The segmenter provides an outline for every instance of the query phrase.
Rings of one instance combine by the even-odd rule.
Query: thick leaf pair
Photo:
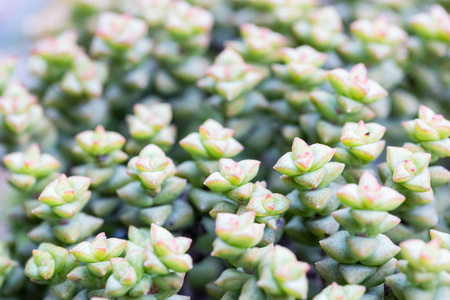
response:
[[[191,133],[180,141],[180,145],[190,154],[196,159],[198,158],[211,159],[216,160],[220,158],[229,158],[238,154],[243,150],[243,146],[236,140],[232,137],[234,132],[232,129],[226,128],[216,121],[212,119],[209,119],[201,125],[199,129],[199,133]]]
[[[111,238],[107,239],[105,233],[101,233],[91,242],[82,242],[70,250],[70,253],[81,262],[86,263],[86,266],[80,267],[78,268],[86,268],[95,276],[100,278],[109,275],[112,269],[111,258],[120,257],[125,250],[128,241],[115,238]],[[82,270],[73,270],[68,276],[69,279],[75,282],[75,283],[84,279],[79,276]]]
[[[248,201],[253,191],[254,184],[249,182],[257,175],[259,168],[260,162],[256,160],[243,160],[239,162],[236,162],[231,159],[225,159],[223,158],[219,160],[219,171],[213,173],[205,180],[204,184],[213,191],[223,193],[228,198],[234,201],[239,202]]]
[[[344,164],[330,161],[335,153],[335,150],[327,146],[320,144],[307,145],[304,141],[299,138],[295,138],[292,147],[292,151],[285,154],[280,158],[274,167],[274,169],[285,175],[280,178],[288,186],[302,190],[303,189],[312,189],[325,187],[331,182],[335,180],[340,175],[344,168]]]
[[[320,68],[325,62],[327,58],[326,54],[318,52],[313,48],[307,45],[296,48],[283,48],[280,54],[282,61],[283,59],[284,64],[273,64],[272,69],[277,77],[284,81],[293,85],[296,91],[300,86],[303,90],[310,90],[326,81],[327,77],[326,72]]]
[[[304,43],[311,45],[315,48],[324,51],[334,49],[344,41],[345,35],[342,33],[343,29],[343,24],[339,13],[333,6],[324,6],[316,9],[309,14],[307,20],[301,20],[293,24],[292,29],[296,37]]]
[[[90,53],[97,58],[114,58],[122,61],[128,64],[136,65],[149,55],[152,47],[151,41],[146,38],[147,29],[147,25],[144,21],[125,14],[123,15],[110,12],[105,12],[100,15],[95,32],[95,36],[91,44]]]
[[[170,125],[172,118],[172,109],[169,103],[161,103],[158,101],[153,101],[149,100],[142,103],[138,103],[134,105],[134,115],[127,115],[126,120],[128,124],[129,131],[134,140],[129,142],[126,147],[126,150],[136,154],[144,145],[151,143],[160,147],[165,151],[171,147],[175,141],[176,133],[176,127]]]
[[[41,243],[38,248],[33,250],[33,256],[28,261],[25,267],[25,274],[33,280],[39,283],[45,283],[54,278],[58,283],[58,280],[64,280],[67,273],[75,267],[79,265],[79,262],[71,255],[67,249],[48,243]]]
[[[223,52],[218,55],[215,60],[213,65],[208,68],[206,73],[206,77],[198,81],[199,87],[209,92],[218,94],[229,102],[234,101],[241,98],[255,87],[263,78],[263,74],[260,70],[247,64],[239,54],[230,48],[226,48]]]
[[[278,60],[280,54],[279,52],[282,47],[286,46],[287,40],[282,34],[273,31],[266,27],[259,27],[250,23],[245,23],[240,26],[240,31],[243,41],[231,41],[227,43],[227,47],[234,50],[242,55],[245,59],[247,61],[263,64],[272,62]]]
[[[145,230],[130,226],[129,231],[129,240],[143,250],[144,258],[144,267],[147,273],[151,275],[153,274],[166,275],[172,272],[183,273],[192,269],[192,258],[186,252],[190,247],[192,240],[184,237],[175,237],[166,229],[152,223],[149,236]]]
[[[43,108],[39,105],[35,96],[29,94],[28,90],[18,83],[12,82],[5,87],[0,99],[0,112],[2,125],[6,131],[15,134],[21,134],[33,132],[38,123],[44,120]]]
[[[19,190],[27,192],[34,191],[40,192],[48,182],[52,180],[57,175],[56,171],[60,168],[60,162],[51,155],[45,153],[41,154],[40,148],[37,144],[33,144],[23,152],[16,152],[5,155],[2,160],[9,171],[11,173],[8,180],[10,184],[17,188]]]
[[[361,121],[357,123],[347,122],[342,129],[342,134],[340,140],[342,144],[349,148],[335,147],[336,152],[334,156],[337,161],[344,163],[347,165],[360,165],[369,163],[375,160],[380,155],[383,150],[385,145],[385,141],[381,139],[386,131],[385,127],[376,123],[365,123]]]
[[[408,36],[402,28],[390,22],[386,16],[380,16],[374,20],[366,19],[359,19],[350,24],[350,29],[356,40],[349,40],[339,46],[339,50],[341,54],[355,61],[367,60],[382,61],[394,56],[395,57],[396,51],[407,42]]]
[[[409,138],[413,141],[417,143],[429,153],[433,155],[433,157],[445,157],[450,156],[450,121],[446,119],[441,115],[437,114],[429,108],[423,105],[421,105],[419,109],[419,118],[414,120],[402,122],[402,124]]]

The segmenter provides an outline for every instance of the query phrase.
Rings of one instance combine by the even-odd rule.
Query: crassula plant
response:
[[[2,161],[10,172],[9,183],[20,191],[27,193],[37,192],[41,192],[47,183],[53,179],[57,173],[56,171],[60,168],[60,163],[56,158],[49,154],[41,153],[39,146],[37,144],[33,144],[24,151],[26,152],[14,152],[4,156]]]
[[[123,212],[122,219],[126,224],[138,224],[135,219],[127,220],[136,215],[144,222],[150,224],[162,225],[169,220],[171,214],[179,217],[184,216],[175,223],[185,224],[191,220],[191,212],[188,208],[181,206],[181,202],[173,202],[181,195],[186,184],[186,180],[182,178],[175,176],[177,170],[173,161],[156,145],[150,144],[145,147],[137,156],[130,159],[126,173],[134,180],[117,190],[117,194],[123,201],[132,206],[141,209],[128,209]],[[174,214],[181,208],[180,215]]]
[[[343,27],[341,18],[337,10],[331,6],[318,8],[309,15],[307,20],[302,20],[292,25],[292,28],[296,37],[300,40],[318,49],[323,50],[333,49],[341,43],[344,36],[342,33]]]
[[[128,152],[137,152],[149,143],[155,144],[165,150],[167,150],[174,144],[176,135],[176,127],[170,124],[172,117],[172,109],[170,105],[166,103],[161,103],[155,100],[149,100],[142,103],[138,103],[133,106],[134,115],[128,115],[126,119],[127,121],[130,134],[134,140],[128,141],[126,148]]]
[[[419,109],[419,118],[411,121],[406,121],[402,123],[408,137],[414,142],[416,142],[435,158],[447,157],[450,156],[450,121],[448,120],[442,115],[437,114],[431,109],[423,105]]]
[[[388,284],[392,287],[394,294],[400,299],[438,299],[446,296],[449,292],[449,284],[444,278],[448,275],[450,254],[449,251],[449,243],[450,237],[447,233],[431,230],[431,241],[427,242],[412,239],[405,241],[400,244],[402,260],[397,263],[400,273],[391,276],[386,279]]]
[[[384,149],[386,141],[381,139],[386,131],[385,127],[376,123],[366,123],[362,120],[357,123],[348,122],[343,126],[340,141],[343,146],[334,148],[336,151],[334,159],[345,164],[347,168],[343,173],[343,175],[348,182],[356,182],[359,178],[364,170],[363,166],[376,160],[380,155]]]
[[[368,121],[372,120],[377,114],[368,105],[375,102],[381,98],[387,96],[387,91],[376,82],[368,78],[367,67],[363,64],[357,64],[348,71],[340,68],[329,71],[328,78],[329,82],[337,94],[336,97],[319,92],[315,92],[311,94],[311,100],[321,114],[327,118],[332,119],[338,119],[342,122],[349,121],[357,121],[361,120]],[[336,108],[336,107],[340,107],[341,115]]]
[[[145,22],[129,15],[122,15],[110,12],[106,12],[100,15],[97,27],[95,31],[95,37],[92,43],[90,51],[94,57],[106,57],[111,58],[115,57],[129,63],[137,63],[150,51],[149,41],[144,38],[147,30],[147,26]]]
[[[231,160],[233,159],[223,158],[219,160],[219,170],[213,173],[205,180],[204,184],[213,191],[223,193],[231,200],[239,202],[248,200],[253,189],[254,184],[250,182],[257,174],[259,168],[260,162],[256,160],[245,160],[238,162]]]
[[[293,253],[288,249],[281,246],[271,244],[263,248],[254,247],[262,240],[264,225],[254,223],[255,217],[255,212],[248,212],[241,215],[226,213],[218,213],[216,221],[216,232],[218,236],[214,242],[213,256],[219,257],[228,260],[233,266],[253,270],[253,274],[247,274],[236,269],[226,269],[214,283],[226,291],[223,297],[255,297],[259,299],[267,299],[271,297],[289,299],[304,299],[307,294],[307,282],[305,274],[310,268],[308,264],[298,261]]]
[[[228,116],[233,116],[239,114],[243,109],[245,105],[246,99],[250,91],[263,79],[264,75],[263,71],[246,63],[240,54],[229,48],[227,48],[217,56],[213,64],[206,71],[206,77],[198,81],[198,86],[208,92],[217,94],[223,99],[224,113]]]
[[[41,243],[38,248],[33,250],[32,257],[27,262],[25,268],[25,275],[30,278],[30,280],[39,284],[50,285],[50,293],[56,297],[62,299],[71,299],[76,292],[77,286],[67,278],[67,274],[74,268],[78,266],[79,262],[69,253],[67,249],[60,247],[50,243]]]
[[[360,1],[266,0],[214,1],[208,0],[75,0],[50,2],[23,22],[12,22],[0,45],[0,245],[0,299],[86,300],[90,299],[145,300],[250,300],[380,300],[438,300],[450,298],[449,272],[450,226],[450,170],[449,71],[450,7],[446,1],[384,0]],[[13,4],[5,17],[17,15]]]
[[[410,17],[409,22],[412,29],[422,40],[425,47],[432,51],[433,54],[440,56],[445,54],[444,45],[448,44],[450,37],[447,26],[450,24],[450,17],[448,12],[443,7],[438,4],[433,4],[430,8],[428,12],[424,12],[418,13]]]
[[[48,184],[39,196],[40,204],[34,207],[31,211],[31,215],[43,220],[41,224],[28,233],[30,239],[37,242],[55,242],[63,244],[72,244],[81,241],[89,236],[99,228],[103,224],[103,220],[83,213],[82,210],[90,199],[91,193],[88,189],[91,182],[89,178],[81,176],[74,176],[68,177],[62,173],[58,178]]]
[[[335,153],[335,150],[327,146],[319,144],[314,144],[310,146],[300,138],[295,138],[292,147],[292,151],[285,154],[280,158],[273,168],[282,174],[281,179],[287,186],[296,189],[287,195],[291,202],[289,209],[290,213],[296,216],[287,224],[288,234],[298,241],[308,244],[316,244],[319,239],[329,236],[337,231],[339,226],[330,214],[339,207],[340,203],[335,194],[336,185],[333,183],[340,175],[344,168],[344,164],[330,161]]]
[[[33,50],[32,54],[29,60],[30,69],[33,74],[39,77],[44,81],[48,81],[53,82],[57,80],[57,77],[63,75],[65,71],[69,68],[75,57],[80,50],[77,44],[78,35],[77,35],[76,31],[69,30],[62,33],[57,36],[43,39],[37,43]]]
[[[208,175],[218,169],[218,160],[221,158],[230,158],[235,156],[243,150],[243,146],[233,136],[234,130],[228,128],[224,128],[220,123],[212,119],[207,119],[199,128],[199,132],[190,134],[184,138],[179,142],[182,148],[190,154],[194,158],[194,163],[185,162],[182,167],[182,172],[187,172],[191,173],[190,175],[196,174]],[[195,177],[191,179],[195,180]]]
[[[377,116],[378,110],[375,103],[388,95],[388,92],[377,82],[369,78],[367,67],[363,64],[354,65],[348,72],[346,69],[338,68],[328,71],[328,81],[334,90],[335,95],[323,90],[317,90],[313,91],[309,94],[310,100],[314,106],[319,116],[312,114],[303,114],[300,118],[300,122],[303,127],[305,135],[318,140],[328,145],[333,145],[339,142],[341,135],[342,128],[336,124],[344,124],[348,122],[358,123],[360,121],[368,122],[372,120]]]
[[[38,104],[37,98],[33,95],[23,86],[16,82],[11,82],[6,85],[0,98],[0,109],[2,132],[2,138],[7,142],[20,145],[29,143],[34,140],[37,141],[42,138],[46,130],[48,135],[52,131],[52,126],[46,119],[44,115],[42,106]]]
[[[350,27],[352,34],[357,40],[348,42],[342,44],[339,50],[345,56],[354,60],[360,60],[367,56],[367,60],[378,62],[398,55],[399,48],[405,45],[408,37],[406,32],[400,27],[390,22],[387,15],[381,15],[374,20],[364,19],[360,19],[352,23]]]
[[[286,85],[284,95],[289,105],[296,110],[304,111],[308,107],[309,101],[309,92],[319,86],[327,80],[327,72],[321,68],[327,59],[327,55],[317,51],[313,48],[307,45],[306,45],[295,48],[283,48],[280,52],[280,56],[283,64],[273,64],[272,68],[276,76],[282,80]]]
[[[388,213],[399,206],[406,199],[403,195],[392,189],[380,185],[377,179],[367,170],[362,175],[358,185],[354,184],[345,185],[336,191],[337,196],[342,203],[348,207],[335,211],[332,215],[345,230],[339,231],[319,243],[330,258],[315,263],[319,272],[327,281],[334,281],[341,284],[359,284],[369,287],[374,287],[383,283],[387,274],[391,275],[395,270],[395,256],[400,250],[384,233],[394,227],[400,222],[399,218]]]
[[[228,46],[242,54],[248,61],[260,64],[266,64],[278,60],[280,54],[279,50],[286,45],[287,41],[286,37],[265,27],[259,27],[250,23],[240,25],[240,32],[243,39],[243,43],[228,43]]]

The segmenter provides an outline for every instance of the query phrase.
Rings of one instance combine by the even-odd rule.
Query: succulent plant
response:
[[[254,269],[254,276],[240,272],[234,269],[226,269],[214,283],[226,290],[229,297],[233,295],[243,297],[252,295],[260,299],[266,299],[265,293],[269,297],[286,297],[286,299],[304,299],[307,294],[307,280],[305,274],[309,269],[309,265],[303,262],[299,262],[290,250],[278,245],[274,246],[271,244],[263,248],[253,247],[262,241],[264,230],[264,224],[254,223],[255,217],[255,212],[247,212],[240,215],[225,213],[217,213],[216,224],[216,232],[218,236],[214,242],[213,256],[219,257],[227,260],[236,267]]]
[[[80,133],[75,137],[77,144],[73,149],[74,153],[87,162],[87,164],[81,166],[77,166],[74,170],[75,174],[86,176],[90,178],[93,185],[97,186],[111,180],[114,173],[115,166],[127,160],[128,155],[121,150],[125,143],[125,138],[121,135],[115,132],[106,131],[103,126],[99,125],[94,131],[90,130],[84,131]]]
[[[164,152],[158,147],[152,144],[150,144],[143,149],[138,156],[131,159],[128,164],[128,175],[134,179],[140,180],[143,185],[152,193],[157,193],[161,190],[161,186],[164,181],[176,173],[176,168],[172,160],[166,157]]]
[[[245,160],[238,162],[236,162],[228,158],[223,158],[219,160],[219,171],[213,173],[205,180],[204,184],[213,191],[224,193],[229,199],[240,202],[248,200],[253,190],[253,183],[249,183],[256,175],[259,168],[260,162],[256,160]]]
[[[78,261],[86,263],[86,265],[79,268],[85,268],[96,276],[99,277],[103,277],[109,274],[112,266],[111,259],[113,258],[120,257],[123,253],[126,247],[127,241],[115,238],[111,238],[107,239],[105,233],[100,233],[94,238],[92,242],[82,242],[71,249],[70,252]],[[74,273],[69,273],[68,278],[77,278]],[[76,271],[80,273],[80,270]]]
[[[387,152],[387,163],[378,165],[380,172],[384,172],[383,179],[386,183],[405,195],[406,199],[405,203],[399,209],[398,215],[410,224],[417,229],[428,229],[434,227],[438,220],[438,215],[434,198],[434,192],[432,188],[448,182],[447,170],[438,166],[429,167],[429,162],[434,157],[419,145],[409,143],[405,143],[403,148],[395,147],[388,147]],[[403,230],[406,228],[402,225],[397,230]]]
[[[259,27],[250,23],[240,25],[240,32],[243,40],[242,43],[238,42],[229,42],[226,46],[240,53],[243,57],[249,61],[261,64],[270,63],[279,59],[279,52],[282,47],[286,45],[287,41],[285,37],[281,34],[273,31],[266,27]]]
[[[340,163],[330,162],[336,151],[326,145],[314,144],[310,146],[300,138],[295,138],[292,147],[292,152],[285,153],[273,168],[283,174],[281,179],[286,183],[300,188],[309,189],[324,187],[326,186],[340,175],[343,169],[344,165]]]
[[[59,76],[63,75],[66,70],[69,69],[80,49],[77,43],[78,36],[75,30],[68,30],[55,37],[51,37],[40,40],[35,46],[32,52],[32,55],[29,60],[30,71],[36,76],[45,80],[53,82],[56,81]]]
[[[341,18],[337,10],[331,6],[326,6],[324,7],[318,8],[309,15],[307,20],[302,20],[294,24],[292,28],[296,37],[303,42],[311,45],[315,48],[322,50],[334,49],[336,47],[340,44],[344,37],[342,33],[343,27]]]
[[[355,108],[361,105],[373,103],[383,97],[387,96],[387,91],[382,88],[378,83],[368,78],[366,67],[362,64],[357,64],[349,71],[341,69],[335,69],[329,72],[328,77],[330,83],[338,95],[337,101],[345,108],[345,111],[355,112],[360,111],[357,109],[353,110],[349,110],[351,103],[355,105]]]
[[[161,103],[154,101],[145,101],[147,102],[135,104],[133,108],[134,114],[126,117],[131,137],[132,136],[134,141],[129,141],[126,147],[129,152],[137,152],[145,146],[150,143],[154,144],[160,147],[164,150],[168,150],[174,144],[176,135],[176,127],[170,124],[172,117],[172,110],[170,105],[166,103]]]
[[[122,149],[125,143],[125,139],[121,134],[105,130],[103,126],[99,125],[94,131],[90,130],[84,131],[78,134],[75,138],[77,145],[72,148],[72,151],[84,164],[73,167],[71,171],[74,174],[87,177],[91,180],[91,187],[93,190],[92,200],[89,204],[89,209],[96,215],[102,217],[109,214],[119,206],[120,202],[116,195],[116,190],[124,186],[131,181],[126,172],[126,168],[120,164],[128,159],[128,156]]]
[[[362,119],[359,123],[347,122],[342,129],[342,134],[340,140],[342,144],[349,148],[338,147],[336,148],[335,159],[348,165],[360,165],[369,163],[377,159],[383,150],[385,145],[385,141],[381,140],[387,128],[376,123],[365,123]]]
[[[3,128],[8,132],[19,135],[34,130],[36,125],[44,118],[42,107],[37,102],[37,98],[29,93],[22,85],[12,82],[5,87],[0,100],[0,110]]]
[[[190,247],[192,240],[184,237],[175,237],[167,230],[156,225],[152,225],[150,231],[150,244],[145,245],[144,255],[145,259],[144,263],[144,267],[147,273],[153,273],[163,275],[169,274],[171,270],[177,273],[184,273],[192,269],[192,258],[186,252]]]
[[[225,158],[229,158],[234,156],[241,152],[243,148],[241,144],[233,138],[233,130],[224,127],[215,120],[209,119],[199,127],[199,133],[192,133],[180,141],[180,145],[195,158],[198,157],[203,157],[212,159]]]
[[[340,203],[334,194],[337,186],[332,182],[340,176],[344,168],[344,164],[330,161],[335,153],[335,150],[325,145],[319,144],[308,145],[301,139],[296,137],[293,142],[292,151],[285,154],[280,158],[274,167],[274,169],[283,174],[280,178],[287,186],[296,189],[287,195],[291,203],[289,211],[296,216],[287,225],[288,232],[294,239],[303,243],[316,244],[319,238],[324,238],[334,233],[338,230],[339,226],[330,214],[339,207]]]
[[[143,149],[138,156],[131,158],[128,163],[127,174],[132,178],[133,182],[129,183],[117,190],[118,196],[127,203],[133,206],[144,208],[135,211],[145,223],[163,225],[169,219],[171,214],[175,214],[176,210],[174,201],[180,196],[184,189],[186,184],[186,180],[179,177],[175,176],[177,170],[172,160],[166,156],[164,152],[156,145],[150,144]],[[182,215],[190,221],[191,212],[187,207]]]
[[[148,287],[151,279],[144,275],[143,262],[143,251],[139,249],[135,250],[127,249],[127,253],[124,258],[120,257],[112,258],[110,263],[112,270],[112,274],[108,278],[105,288],[105,294],[110,297],[119,297],[129,293],[131,296],[143,294],[142,289]]]
[[[412,141],[416,142],[434,157],[445,157],[450,156],[450,122],[441,115],[436,114],[433,110],[423,105],[421,105],[419,109],[419,118],[411,121],[404,121],[402,124],[408,136]]]
[[[74,58],[72,70],[67,71],[64,76],[61,83],[61,89],[69,94],[79,96],[86,96],[90,98],[101,97],[103,90],[103,85],[106,80],[107,74],[107,70],[103,64],[93,62],[84,52],[78,51]]]
[[[379,84],[373,80],[368,78],[367,68],[361,63],[354,66],[348,71],[341,68],[334,69],[328,72],[328,80],[335,91],[337,95],[335,96],[323,90],[315,90],[309,94],[310,100],[323,120],[319,120],[311,114],[306,114],[300,117],[300,124],[305,127],[305,134],[326,144],[331,145],[338,143],[341,135],[341,128],[334,123],[344,124],[347,122],[357,122],[362,121],[367,122],[373,119],[377,116],[376,102],[380,99],[388,95],[388,92]]]
[[[387,15],[381,15],[374,20],[364,19],[358,19],[349,26],[353,36],[358,40],[345,43],[342,44],[339,50],[343,55],[352,59],[360,61],[364,56],[368,56],[369,60],[380,61],[397,56],[397,52],[401,46],[405,46],[408,37],[406,32],[400,27],[390,22]]]
[[[214,63],[206,71],[206,76],[197,82],[198,86],[204,90],[211,93],[217,93],[223,99],[225,108],[224,115],[231,116],[239,114],[244,108],[247,96],[252,89],[260,83],[264,76],[263,71],[246,63],[240,54],[230,48],[226,48],[215,58]]]
[[[208,36],[207,36],[213,25],[213,18],[211,13],[197,6],[192,6],[187,2],[181,1],[177,1],[174,6],[174,9],[169,11],[165,24],[166,29],[173,39],[182,41],[192,47],[199,47],[204,48],[204,44],[208,42]]]
[[[263,255],[258,266],[259,279],[257,285],[267,294],[273,297],[283,297],[286,299],[303,299],[307,297],[308,291],[308,284],[306,274],[309,271],[310,267],[307,263],[298,261],[294,254],[288,249],[280,245],[276,245]]]
[[[449,237],[447,233],[432,231],[432,240],[426,243],[422,240],[413,239],[405,241],[400,244],[402,260],[397,263],[400,273],[387,277],[386,281],[392,289],[395,295],[400,299],[438,299],[443,296],[447,295],[449,287],[445,279],[449,271],[449,259],[448,246],[445,242],[442,246],[442,238],[448,241]]]
[[[31,214],[36,217],[45,221],[28,233],[28,235],[32,240],[40,242],[54,242],[58,241],[64,244],[72,244],[81,241],[93,233],[103,224],[103,220],[95,217],[89,216],[81,212],[91,197],[91,193],[88,189],[90,184],[90,179],[82,176],[74,176],[68,177],[63,173],[59,177],[47,185],[42,192],[39,197],[40,204],[36,206],[31,210]]]
[[[313,48],[307,45],[306,45],[295,48],[283,48],[279,53],[284,64],[273,64],[272,68],[276,76],[278,77],[288,85],[287,90],[284,95],[291,106],[296,109],[303,109],[309,102],[309,97],[308,92],[325,82],[327,78],[326,71],[320,68],[325,62],[327,58],[326,54],[318,52]]]
[[[428,170],[428,166],[431,156],[429,153],[415,153],[405,148],[395,147],[389,146],[387,149],[387,165],[392,174],[392,181],[399,184],[412,191],[417,192],[426,192],[431,190],[430,182],[430,175]]]
[[[29,277],[34,282],[46,285],[51,285],[50,289],[50,293],[56,297],[62,299],[71,299],[75,294],[77,286],[65,277],[74,268],[78,266],[79,262],[64,248],[56,246],[50,243],[41,243],[38,248],[33,250],[32,256],[28,261],[25,267],[25,275]]]
[[[251,211],[239,215],[228,213],[219,213],[216,217],[216,230],[217,237],[213,245],[214,247],[211,255],[219,257],[224,259],[228,259],[237,266],[248,266],[253,267],[256,265],[260,251],[259,249],[250,249],[260,243],[263,236],[265,224],[254,223],[256,214],[257,213]]]
[[[135,64],[141,61],[146,56],[147,56],[151,48],[151,42],[145,38],[147,30],[147,26],[145,22],[129,15],[122,15],[110,12],[100,14],[95,34],[95,37],[92,43],[90,51],[94,57],[103,57],[120,59],[131,64]]]
[[[121,8],[126,12],[130,13],[145,20],[150,28],[156,28],[163,25],[164,19],[167,15],[169,1],[164,0],[151,2],[147,1],[142,1],[138,0],[138,1],[127,2],[122,4]]]
[[[125,143],[125,138],[119,134],[114,132],[107,132],[102,125],[96,127],[95,131],[85,131],[80,133],[76,136],[76,140],[80,148],[88,154],[88,155],[95,156],[109,155],[118,150],[122,148]]]
[[[47,183],[56,177],[57,171],[60,167],[60,162],[51,155],[45,153],[41,154],[40,148],[37,144],[33,144],[24,152],[15,152],[8,154],[3,157],[3,162],[10,172],[9,183],[20,191],[27,192],[41,192]]]
[[[129,237],[132,244],[129,242],[126,259],[129,253],[131,259],[136,254],[139,260],[135,262],[135,267],[139,272],[143,272],[143,280],[145,280],[152,286],[156,292],[149,291],[149,287],[147,284],[145,292],[149,292],[155,295],[158,299],[165,299],[177,293],[183,284],[184,277],[184,273],[192,269],[192,257],[185,252],[189,249],[192,240],[184,237],[175,237],[167,230],[157,225],[151,224],[150,235],[146,234],[144,230],[140,230],[134,227],[130,227],[129,232]],[[133,250],[128,253],[129,249]]]
[[[192,156],[195,162],[187,161],[179,166],[179,172],[181,176],[189,177],[194,185],[203,186],[203,181],[199,181],[197,177],[207,176],[213,172],[219,170],[219,164],[218,160],[222,158],[230,158],[235,156],[243,150],[243,146],[233,137],[234,130],[228,128],[224,128],[220,123],[212,119],[207,119],[199,128],[199,132],[190,134],[184,138],[179,142],[180,146]]]
[[[251,211],[255,212],[256,217],[257,221],[261,223],[265,223],[269,228],[273,229],[277,229],[277,222],[281,217],[288,209],[290,205],[290,201],[287,197],[283,195],[278,193],[274,193],[267,189],[264,183],[258,182],[254,184],[253,190],[249,198],[249,202],[246,204],[245,209],[247,211]],[[240,209],[244,210],[244,206],[241,206]]]
[[[420,13],[413,15],[410,19],[410,25],[417,34],[425,39],[435,40],[444,42],[448,43],[450,38],[448,32],[447,26],[449,22],[449,15],[443,7],[437,4],[435,4],[430,7],[429,13]]]
[[[348,207],[331,213],[336,220],[347,231],[339,231],[328,238],[319,242],[322,248],[331,257],[316,263],[319,273],[328,281],[334,281],[340,284],[359,284],[369,287],[374,287],[384,282],[386,276],[394,274],[396,261],[394,257],[400,250],[384,233],[396,226],[401,220],[387,212],[399,207],[406,198],[393,189],[380,185],[377,180],[369,171],[365,171],[361,177],[358,185],[354,184],[347,184],[337,190],[336,194],[340,201]]]
[[[261,22],[265,25],[269,25],[273,27],[280,27],[284,29],[296,21],[305,16],[314,5],[314,1],[307,0],[293,1],[289,1],[283,0],[275,3],[275,2],[269,0],[262,1],[246,0],[243,4],[247,5],[240,11],[244,16],[246,12],[256,23]],[[251,10],[247,11],[244,10]]]
[[[68,177],[62,173],[59,177],[46,186],[40,195],[39,200],[42,204],[36,208],[36,209],[33,213],[38,216],[53,216],[63,218],[71,218],[82,209],[89,199],[91,194],[88,190],[90,183],[90,179],[82,176],[76,176]]]

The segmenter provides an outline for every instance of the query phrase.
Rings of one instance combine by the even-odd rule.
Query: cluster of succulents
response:
[[[0,221],[0,299],[83,300],[87,299],[160,300],[164,299],[353,300],[438,300],[450,298],[450,170],[449,72],[450,6],[445,1],[393,0],[353,1],[271,0],[219,1],[198,0],[50,1],[49,7],[30,21],[28,30],[36,43],[25,59],[0,54],[0,153],[4,167],[0,169]],[[24,86],[15,69],[23,63],[33,77]]]

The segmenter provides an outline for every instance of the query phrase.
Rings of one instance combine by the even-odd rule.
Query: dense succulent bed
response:
[[[35,20],[31,32],[37,41],[26,60],[34,80],[25,88],[14,75],[16,57],[0,56],[0,141],[9,184],[13,189],[2,190],[1,209],[9,216],[2,221],[8,233],[0,237],[0,298],[5,299],[226,299],[253,300],[259,299],[372,300],[378,299],[437,300],[450,299],[449,171],[445,168],[450,154],[450,70],[450,19],[448,1],[399,0],[339,1],[289,0],[127,0],[77,0],[52,2]],[[57,22],[46,22],[58,15]]]

